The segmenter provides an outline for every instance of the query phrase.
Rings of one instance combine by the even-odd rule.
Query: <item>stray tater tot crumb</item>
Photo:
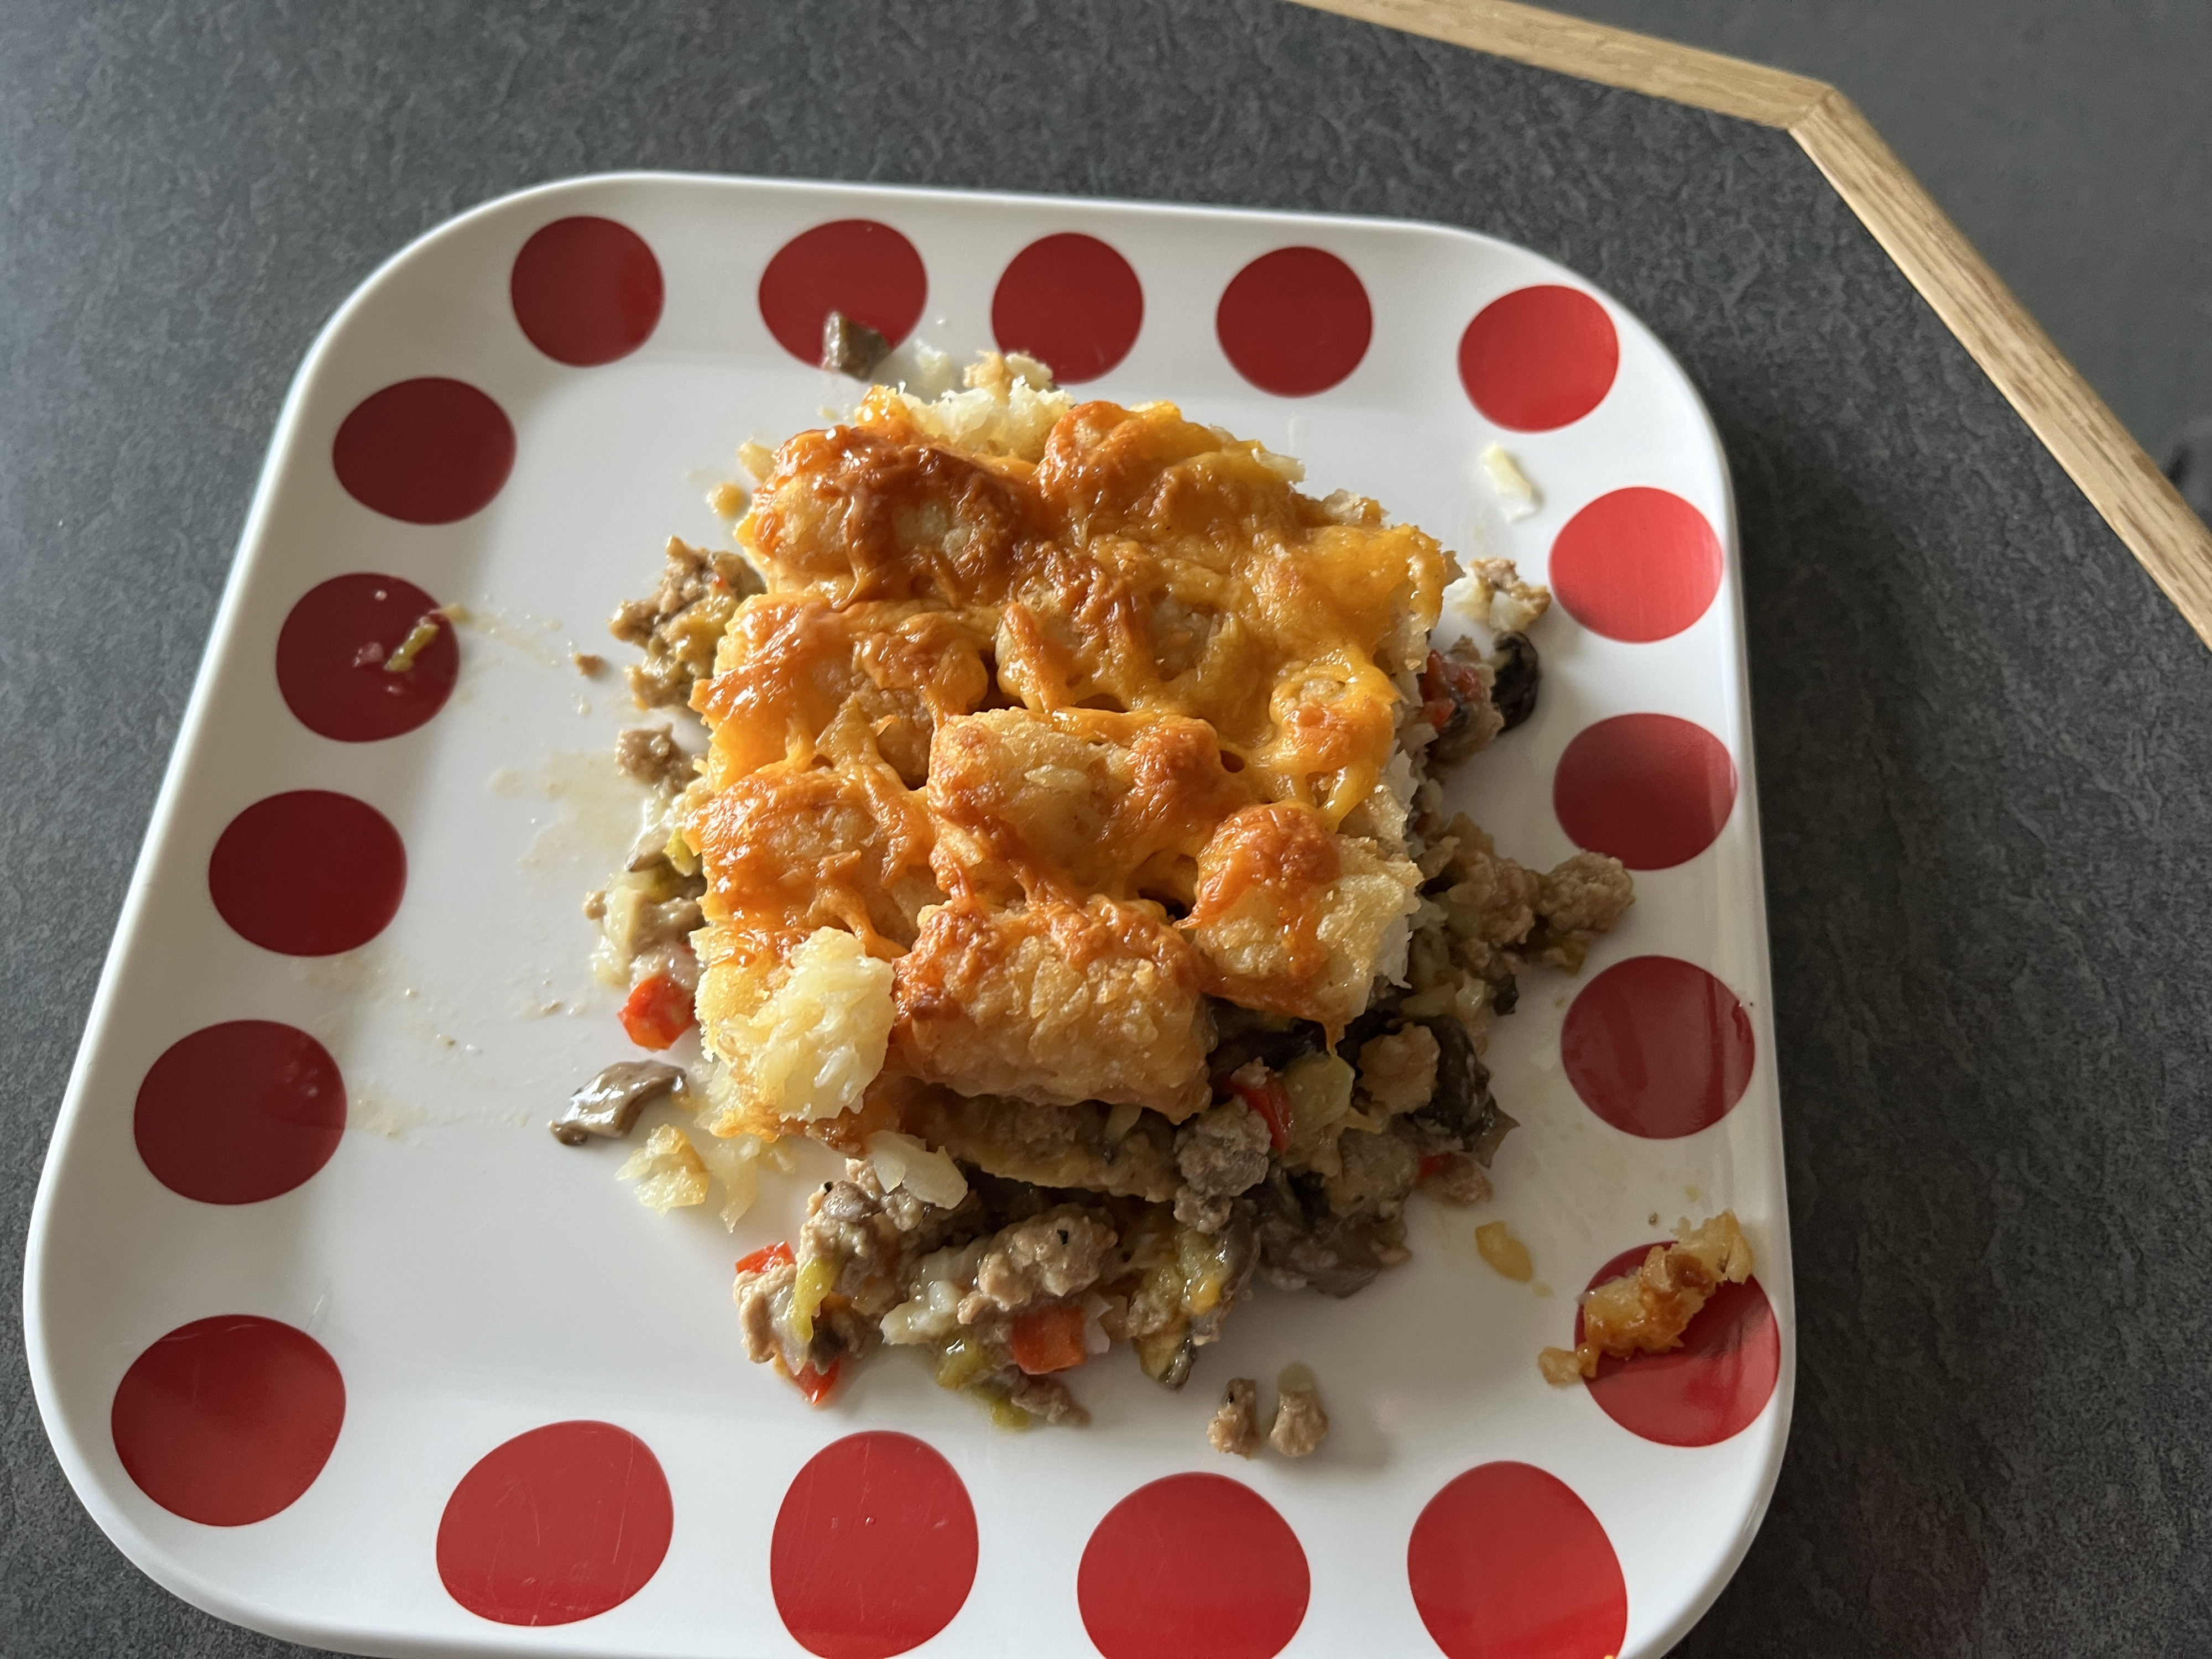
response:
[[[1674,1246],[1654,1245],[1635,1271],[1596,1285],[1583,1298],[1583,1336],[1577,1349],[1546,1348],[1539,1357],[1540,1368],[1547,1380],[1557,1385],[1594,1376],[1601,1355],[1626,1358],[1637,1352],[1663,1352],[1678,1346],[1689,1323],[1723,1283],[1741,1283],[1750,1276],[1753,1266],[1752,1251],[1732,1211],[1724,1211],[1693,1230],[1686,1219],[1678,1225]]]
[[[1316,1450],[1327,1437],[1330,1422],[1321,1403],[1314,1375],[1307,1366],[1294,1364],[1283,1369],[1278,1378],[1279,1400],[1276,1412],[1267,1443],[1281,1455],[1301,1459]]]
[[[1257,1389],[1254,1379],[1239,1377],[1229,1381],[1223,1401],[1208,1425],[1208,1440],[1217,1451],[1249,1459],[1263,1443],[1257,1419]]]

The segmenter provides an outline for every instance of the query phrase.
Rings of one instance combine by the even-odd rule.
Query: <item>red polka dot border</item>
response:
[[[511,1626],[547,1627],[597,1616],[629,1600],[653,1578],[665,1558],[673,1530],[673,1504],[662,1467],[642,1439],[609,1422],[575,1420],[548,1425],[509,1439],[479,1460],[455,1487],[442,1513],[436,1536],[436,1564],[441,1580],[456,1603],[484,1620]]]
[[[519,252],[510,274],[510,299],[518,324],[535,347],[558,362],[574,367],[602,366],[633,353],[650,337],[659,320],[664,300],[664,276],[649,245],[627,226],[600,216],[573,216],[551,222],[532,234]]]
[[[1141,331],[1144,315],[1144,290],[1134,270],[1112,245],[1091,235],[1066,232],[1032,241],[1007,265],[994,290],[992,310],[993,334],[1001,350],[1026,352],[1048,364],[1061,384],[1080,383],[1107,374],[1125,358]]]
[[[1468,1470],[1449,1483],[1426,1504],[1414,1527],[1407,1553],[1408,1581],[1420,1619],[1446,1659],[1608,1659],[1620,1652],[1626,1635],[1628,1607],[1626,1584],[1615,1552],[1601,1524],[1574,1491],[1552,1474],[1524,1462],[1496,1461]]]
[[[208,880],[212,901],[225,921],[241,938],[271,951],[301,957],[332,956],[374,939],[396,915],[405,888],[405,851],[397,831],[374,807],[345,794],[308,789],[268,797],[241,811],[226,828],[210,855]]]
[[[444,708],[459,674],[459,652],[453,623],[436,613],[436,601],[422,589],[394,577],[360,572],[331,579],[312,589],[294,605],[280,632],[275,657],[279,690],[294,715],[318,735],[344,742],[369,742],[402,735],[425,725]],[[428,644],[417,649],[402,671],[386,667],[394,652],[425,622],[437,630]]]
[[[1631,870],[1647,871],[1673,867],[1698,855],[1717,838],[1734,809],[1738,775],[1729,751],[1717,738],[1692,722],[1659,714],[1633,713],[1601,720],[1585,728],[1570,742],[1556,767],[1553,785],[1554,811],[1564,830],[1580,848],[1618,857]]]
[[[171,1331],[140,1354],[124,1375],[111,1405],[111,1433],[119,1461],[136,1485],[155,1503],[185,1519],[211,1526],[240,1526],[266,1520],[295,1503],[320,1474],[338,1437],[345,1412],[345,1389],[337,1363],[314,1339],[287,1324],[252,1315],[226,1315],[201,1320]]]
[[[1281,397],[1305,397],[1328,391],[1347,379],[1364,357],[1371,338],[1373,320],[1369,296],[1360,277],[1341,258],[1316,247],[1292,246],[1275,250],[1248,263],[1228,284],[1217,307],[1216,333],[1222,349],[1239,374],[1258,388]]]
[[[792,1638],[822,1659],[888,1659],[929,1640],[951,1623],[967,1599],[976,1570],[978,1547],[975,1515],[964,1485],[948,1461],[923,1442],[905,1434],[881,1430],[846,1437],[817,1453],[792,1480],[779,1510],[771,1540],[770,1580],[776,1608]]]
[[[1724,983],[1693,963],[1663,956],[1644,956],[1614,963],[1580,988],[1562,1025],[1561,1061],[1574,1089],[1593,1112],[1616,1128],[1644,1139],[1668,1139],[1695,1133],[1720,1121],[1742,1097],[1756,1061],[1756,1042],[1748,1012]]]
[[[1613,386],[1619,363],[1619,336],[1602,304],[1581,290],[1560,285],[1538,285],[1516,290],[1487,305],[1469,324],[1459,343],[1458,367],[1462,386],[1478,410],[1498,426],[1521,432],[1550,431],[1571,423],[1595,410]]]
[[[469,518],[495,500],[511,471],[516,452],[515,431],[505,411],[486,393],[460,380],[430,376],[390,385],[365,399],[346,416],[333,441],[332,463],[342,486],[360,503],[386,516],[418,526],[444,525]]]
[[[547,1627],[597,1617],[635,1596],[661,1568],[674,1532],[672,1490],[651,1448],[616,1424],[580,1419],[531,1430],[486,1453],[453,1488],[435,1532],[438,1576],[460,1607],[500,1625]],[[960,1616],[979,1566],[976,1515],[959,1473],[922,1440],[884,1430],[846,1436],[810,1458],[783,1494],[769,1553],[774,1603],[793,1641],[823,1659],[888,1659],[932,1642]],[[184,1325],[144,1351],[118,1384],[110,1419],[118,1458],[144,1493],[173,1514],[208,1525],[246,1525],[282,1512],[319,1477],[343,1425],[346,1387],[330,1353],[290,1325],[235,1314]],[[1296,1532],[1257,1491],[1221,1474],[1188,1472],[1140,1486],[1106,1512],[1084,1547],[1074,1587],[1085,1628],[1103,1659],[1272,1659],[1297,1637],[1310,1601],[1310,1564]],[[1431,1498],[1407,1540],[1408,1585],[1424,1626],[1449,1659],[1617,1655],[1627,1631],[1627,1586],[1606,1529],[1573,1489],[1530,1464],[1494,1462],[1465,1471]],[[176,1041],[149,1067],[136,1099],[132,1134],[143,1164],[169,1190],[200,1203],[242,1206],[283,1195],[314,1177],[343,1139],[346,1085],[330,1054],[307,1033],[269,1020],[211,1024]],[[1578,1096],[1606,1122],[1644,1139],[1676,1139],[1718,1123],[1744,1095],[1757,1060],[1749,1013],[1727,986],[1688,962],[1650,956],[1617,963],[1584,985],[1562,1025],[1561,1058]],[[318,957],[359,948],[390,925],[406,890],[406,848],[389,820],[349,794],[302,789],[260,799],[234,817],[210,854],[210,896],[238,935],[272,952]],[[288,708],[319,737],[356,744],[404,735],[436,717],[457,682],[460,651],[432,595],[399,579],[360,571],[324,581],[295,603],[276,639],[276,680]],[[1739,778],[1725,743],[1692,721],[1640,712],[1597,721],[1571,741],[1553,775],[1553,808],[1571,839],[1644,872],[1677,866],[1711,847],[1732,815]],[[428,376],[385,386],[353,408],[331,440],[331,467],[349,495],[386,518],[419,526],[459,523],[497,499],[517,458],[516,428],[496,399],[464,380]],[[1717,595],[1726,557],[1712,523],[1680,495],[1641,486],[1611,491],[1576,513],[1553,543],[1548,578],[1564,608],[1596,635],[1631,644],[1671,639],[1705,616]],[[1574,287],[1540,283],[1502,295],[1466,325],[1455,362],[1468,399],[1493,426],[1530,434],[1571,426],[1602,405],[1619,375],[1620,337],[1604,304]],[[1602,1363],[1588,1391],[1613,1420],[1644,1439],[1682,1448],[1717,1445],[1754,1422],[1778,1385],[1780,1330],[1756,1280],[1717,1293],[1673,1353]],[[1217,343],[1245,381],[1275,398],[1311,398],[1345,384],[1373,344],[1375,304],[1357,270],[1325,248],[1286,246],[1249,261],[1222,289],[1213,314]],[[507,276],[515,324],[538,353],[570,368],[616,363],[652,339],[666,301],[665,275],[650,244],[618,221],[583,215],[545,224],[518,250]],[[1071,386],[1112,373],[1146,325],[1145,286],[1121,250],[1097,236],[1067,231],[1032,240],[1006,264],[992,293],[991,331],[1000,349],[1034,354]],[[913,241],[889,223],[849,218],[816,225],[786,241],[761,271],[757,298],[763,325],[787,353],[813,365],[826,313],[837,309],[901,343],[922,319],[929,274]],[[435,634],[396,675],[383,665],[425,618]],[[1607,1263],[1592,1285],[1635,1265],[1642,1248]]]
[[[927,295],[927,276],[922,259],[912,243],[895,228],[872,220],[849,219],[817,225],[787,241],[770,259],[760,281],[757,300],[764,325],[787,352],[811,365],[820,362],[823,325],[832,309],[879,331],[896,347],[921,319]]]
[[[1645,1440],[1677,1447],[1705,1447],[1720,1443],[1742,1432],[1759,1416],[1778,1385],[1781,1356],[1780,1329],[1771,1305],[1755,1278],[1722,1286],[1689,1323],[1680,1346],[1663,1353],[1639,1353],[1626,1360],[1604,1356],[1586,1386],[1593,1400],[1620,1425]],[[1652,1248],[1645,1244],[1623,1252],[1598,1269],[1589,1288],[1634,1270]],[[1581,1342],[1583,1316],[1577,1310],[1572,1341]]]
[[[1549,581],[1562,605],[1583,624],[1607,638],[1646,644],[1669,637],[1695,623],[1711,605],[1722,578],[1723,556],[1719,538],[1702,513],[1680,496],[1662,489],[1638,487],[1611,491],[1580,510],[1561,531],[1553,544]]]
[[[240,1020],[205,1027],[173,1043],[149,1069],[136,1097],[133,1123],[136,1146],[146,1167],[164,1186],[185,1197],[209,1204],[239,1205],[266,1200],[298,1188],[319,1171],[337,1148],[346,1121],[347,1096],[337,1063],[314,1037],[289,1025],[263,1020]]]
[[[1270,1659],[1289,1643],[1304,1620],[1310,1593],[1307,1559],[1296,1534],[1273,1506],[1249,1487],[1220,1474],[1193,1473],[1170,1476],[1139,1487],[1110,1510],[1094,1531],[1081,1558],[1077,1595],[1085,1627],[1103,1659]]]

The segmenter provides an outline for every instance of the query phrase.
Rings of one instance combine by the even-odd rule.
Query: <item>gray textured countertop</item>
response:
[[[290,1650],[193,1612],[141,1577],[100,1536],[63,1482],[32,1406],[21,1346],[21,1245],[47,1132],[284,386],[319,324],[380,259],[447,216],[516,185],[637,165],[1418,216],[1504,234],[1575,266],[1642,313],[1701,386],[1729,447],[1741,517],[1801,1320],[1796,1429],[1772,1510],[1736,1581],[1680,1652],[2085,1654],[2184,1650],[2212,1626],[2212,1374],[2208,1374],[2205,1218],[2212,1214],[2212,950],[2201,925],[2212,816],[2212,659],[1785,137],[1263,1],[1076,8],[732,6],[137,4],[18,0],[0,27],[0,809],[5,1055],[0,1419],[0,1653],[216,1656]]]

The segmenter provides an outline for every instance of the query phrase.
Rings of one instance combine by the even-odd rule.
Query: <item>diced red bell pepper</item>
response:
[[[1423,699],[1423,719],[1441,733],[1462,705],[1485,702],[1488,693],[1476,669],[1434,651],[1431,652],[1418,685]]]
[[[1080,1304],[1057,1304],[1030,1309],[1016,1318],[1011,1328],[1010,1347],[1016,1363],[1025,1374],[1042,1375],[1080,1366],[1088,1356],[1085,1341],[1085,1314]]]
[[[1417,1180],[1420,1182],[1428,1181],[1447,1166],[1454,1155],[1447,1152],[1424,1155],[1419,1162]]]
[[[647,978],[634,988],[620,1012],[620,1019],[631,1041],[644,1048],[655,1050],[667,1049],[695,1023],[696,1016],[692,995],[674,976],[665,973]]]
[[[1262,1069],[1261,1080],[1255,1084],[1236,1073],[1215,1079],[1216,1091],[1232,1093],[1258,1114],[1267,1127],[1273,1149],[1281,1153],[1288,1148],[1293,1116],[1292,1103],[1282,1081],[1272,1069]]]
[[[820,1407],[835,1389],[842,1371],[844,1358],[842,1354],[832,1360],[826,1371],[818,1371],[811,1365],[801,1366],[792,1378],[811,1406]]]
[[[763,1247],[738,1260],[734,1265],[735,1273],[739,1275],[761,1273],[775,1267],[792,1265],[794,1260],[793,1249],[788,1243],[780,1241]]]

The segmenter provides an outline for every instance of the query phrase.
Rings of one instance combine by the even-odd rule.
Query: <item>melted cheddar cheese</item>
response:
[[[1389,826],[1403,820],[1404,768],[1390,775],[1399,724],[1453,564],[1435,540],[1362,500],[1303,495],[1296,465],[1159,404],[1131,409],[1050,394],[1036,442],[965,438],[931,406],[878,386],[851,422],[786,442],[736,532],[769,590],[741,603],[693,700],[713,738],[682,827],[707,876],[700,1011],[708,1044],[734,1060],[732,1033],[772,994],[792,951],[818,927],[843,928],[895,968],[896,1019],[870,1127],[908,1079],[1040,1103],[1136,1104],[1179,1120],[1207,1103],[1208,995],[1342,1028],[1364,1008],[1375,974],[1396,972],[1419,880]],[[776,1133],[775,1102],[751,1100],[724,1126]]]

